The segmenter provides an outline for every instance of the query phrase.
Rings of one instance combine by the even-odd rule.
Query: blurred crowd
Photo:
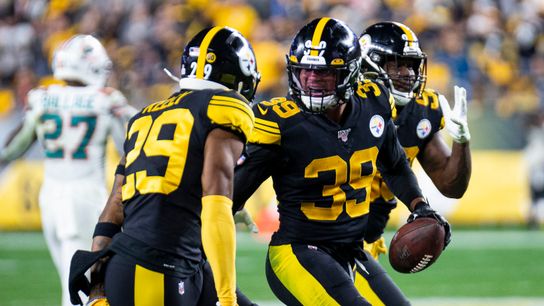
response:
[[[135,107],[140,107],[170,94],[177,86],[162,70],[167,67],[175,76],[180,74],[180,58],[186,39],[204,27],[214,25],[228,25],[241,31],[253,43],[262,77],[257,100],[285,94],[287,87],[285,76],[285,57],[291,40],[298,28],[315,17],[328,16],[343,20],[359,34],[370,24],[383,20],[401,21],[411,27],[419,36],[422,47],[429,57],[428,73],[429,77],[428,87],[436,89],[450,97],[453,84],[465,86],[470,94],[471,107],[495,111],[498,115],[507,117],[517,113],[530,113],[544,108],[544,1],[540,0],[341,0],[66,0],[0,0],[0,116],[7,116],[24,108],[27,91],[36,85],[54,82],[51,75],[50,63],[55,47],[76,33],[93,34],[104,43],[114,64],[114,69],[109,85],[120,89]]]

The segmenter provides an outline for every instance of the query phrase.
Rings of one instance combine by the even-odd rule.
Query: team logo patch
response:
[[[369,127],[371,132],[373,136],[377,138],[381,137],[384,131],[385,124],[384,123],[384,119],[379,115],[374,115],[370,120]]]
[[[417,136],[421,139],[423,139],[429,136],[431,132],[432,128],[430,121],[427,119],[422,119],[422,121],[421,119],[417,125],[416,130],[416,132]]]
[[[178,284],[178,292],[181,296],[182,295],[185,293],[184,282],[182,281],[181,280]]]

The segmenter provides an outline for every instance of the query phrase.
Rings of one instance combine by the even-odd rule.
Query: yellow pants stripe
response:
[[[136,265],[135,273],[134,296],[134,306],[160,306],[164,305],[164,274],[156,272],[143,268],[142,266]]]
[[[340,305],[326,291],[324,287],[302,266],[293,252],[291,245],[283,245],[279,246],[270,246],[269,253],[269,258],[272,269],[278,278],[287,289],[298,301],[304,305],[321,305],[325,306],[332,305]]]
[[[359,273],[355,273],[355,286],[360,294],[370,303],[374,306],[385,306],[385,305],[380,299],[371,287],[367,280],[360,274]]]

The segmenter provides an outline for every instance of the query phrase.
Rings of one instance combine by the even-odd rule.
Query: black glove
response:
[[[432,209],[428,203],[422,201],[416,204],[414,209],[407,220],[408,224],[418,218],[427,217],[436,219],[444,227],[445,233],[444,250],[451,240],[451,230],[450,225],[447,220],[436,211]]]

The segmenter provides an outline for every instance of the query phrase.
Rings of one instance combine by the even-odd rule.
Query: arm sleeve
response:
[[[265,180],[272,175],[273,169],[280,164],[280,147],[273,145],[265,145],[250,144],[246,147],[245,160],[235,170],[235,174],[233,200],[233,210],[235,212],[243,208],[244,204]]]
[[[397,206],[396,199],[389,201],[382,201],[371,203],[369,210],[369,216],[365,236],[365,241],[368,243],[373,243],[383,235],[386,226],[389,219],[390,212]]]
[[[406,205],[410,205],[411,201],[418,197],[422,197],[422,193],[415,176],[409,165],[405,154],[397,138],[396,129],[391,119],[387,123],[385,142],[378,155],[378,167],[384,179],[392,192]]]
[[[201,214],[202,228],[202,244],[208,260],[212,269],[216,289],[218,298],[221,305],[232,305],[236,304],[236,282],[235,259],[236,249],[235,226],[233,217],[231,213],[232,206],[232,202],[228,197],[217,195],[211,195],[202,197],[202,210]]]
[[[35,115],[31,112],[27,112],[23,123],[19,131],[16,132],[16,133],[6,146],[0,153],[0,160],[9,162],[14,160],[22,156],[30,147],[34,142],[36,138],[36,130],[37,119]]]

